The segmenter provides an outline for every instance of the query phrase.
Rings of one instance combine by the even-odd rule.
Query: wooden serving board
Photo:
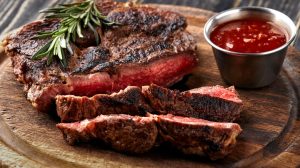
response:
[[[0,59],[0,140],[0,166],[23,167],[145,167],[170,167],[174,168],[191,167],[239,167],[248,166],[259,167],[263,166],[268,167],[295,167],[300,164],[300,117],[299,113],[300,81],[300,53],[293,48],[290,48],[282,70],[279,77],[271,86],[259,89],[251,90],[246,90],[238,89],[241,97],[244,101],[245,105],[244,109],[238,122],[244,130],[238,138],[237,146],[232,153],[224,159],[216,161],[211,161],[204,157],[190,156],[186,156],[170,149],[159,148],[145,154],[136,156],[118,153],[108,148],[100,147],[95,144],[76,146],[70,146],[65,143],[59,130],[54,127],[58,120],[46,114],[38,113],[25,98],[22,85],[17,82],[13,74],[10,59],[6,58],[2,51]],[[216,65],[211,48],[205,41],[203,37],[203,27],[208,18],[212,16],[212,12],[202,10],[193,8],[161,5],[151,5],[157,7],[175,11],[184,14],[188,19],[189,25],[188,29],[198,40],[198,49],[200,62],[199,66],[186,82],[182,82],[180,87],[193,88],[208,85],[226,85],[221,78]]]

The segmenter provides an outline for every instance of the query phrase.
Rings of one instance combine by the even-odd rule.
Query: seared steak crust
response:
[[[186,154],[190,154],[201,155],[205,154],[209,156],[213,160],[217,159],[222,158],[232,151],[233,148],[236,143],[236,138],[242,130],[239,125],[235,123],[231,123],[211,122],[206,120],[191,118],[170,115],[161,115],[155,116],[157,123],[159,132],[165,141],[170,142],[172,145]]]
[[[18,31],[8,36],[5,42],[7,55],[11,57],[14,72],[20,82],[25,84],[24,90],[28,92],[27,97],[39,111],[48,111],[53,103],[55,96],[59,94],[69,94],[91,96],[98,93],[110,93],[124,88],[129,85],[135,85],[139,86],[147,84],[154,83],[165,86],[171,85],[179,80],[185,75],[189,73],[197,64],[197,57],[195,53],[196,44],[193,38],[185,29],[187,25],[184,17],[175,13],[147,7],[124,7],[123,3],[118,3],[108,0],[99,0],[97,3],[100,10],[108,15],[108,20],[118,22],[119,24],[109,28],[104,28],[102,34],[101,43],[98,47],[93,43],[94,39],[89,30],[83,31],[85,38],[76,40],[72,47],[74,51],[73,55],[67,57],[68,66],[64,69],[56,59],[50,66],[46,66],[46,59],[35,61],[31,60],[32,55],[40,49],[50,39],[38,39],[32,38],[40,31],[47,31],[57,29],[59,22],[58,20],[46,20],[33,22],[23,27]],[[164,59],[159,68],[165,67],[165,70],[157,69],[157,71],[162,71],[161,76],[155,78],[156,72],[156,62]],[[172,62],[177,62],[172,69],[167,69],[168,65],[162,66],[164,62]],[[134,74],[126,76],[125,72],[131,71],[136,70]]]
[[[73,145],[79,142],[83,141],[97,140],[105,143],[111,145],[112,148],[118,151],[124,152],[135,153],[142,153],[146,152],[151,149],[154,145],[157,135],[158,131],[153,118],[147,117],[132,116],[119,114],[120,115],[101,115],[91,120],[85,120],[81,122],[71,123],[63,123],[57,124],[57,128],[59,128],[62,132],[66,141],[70,144]]]
[[[117,74],[120,70],[122,66],[130,66],[133,64],[144,65],[148,63],[159,59],[168,56],[175,56],[179,53],[183,53],[195,57],[193,42],[193,38],[188,32],[177,31],[167,37],[170,37],[166,42],[165,37],[151,36],[145,35],[144,33],[132,34],[128,35],[130,36],[121,37],[115,34],[110,35],[114,38],[118,37],[118,41],[105,36],[106,39],[104,40],[102,45],[105,45],[105,47],[90,47],[82,51],[82,58],[72,61],[74,68],[70,70],[72,74],[93,73],[97,72],[102,71],[108,72],[110,75]],[[109,36],[110,31],[105,35]],[[192,60],[196,62],[196,59]]]
[[[109,13],[107,17],[108,20],[114,21],[124,26],[120,30],[119,28],[115,29],[109,29],[114,33],[116,31],[121,32],[125,36],[131,34],[134,32],[142,32],[147,35],[154,36],[163,36],[168,38],[168,34],[170,34],[179,29],[184,29],[187,25],[186,20],[184,17],[173,12],[160,10],[149,7],[133,7],[129,8],[119,8]],[[114,39],[119,40],[114,37],[110,36]]]
[[[67,122],[78,121],[86,119],[91,119],[96,117],[101,114],[105,115],[112,114],[124,114],[144,116],[148,112],[152,111],[146,102],[139,87],[130,86],[123,90],[119,91],[118,93],[114,93],[110,95],[104,94],[99,94],[94,96],[90,98],[86,97],[81,97],[69,95],[60,95],[56,97],[56,101],[57,113],[60,118],[62,122]]]
[[[238,95],[234,88],[224,88],[220,86],[206,87],[202,87],[192,90],[184,92],[180,92],[175,90],[170,90],[166,88],[152,84],[153,85],[143,87],[143,92],[147,101],[148,101],[151,107],[160,114],[172,114],[182,116],[200,118],[212,121],[231,122],[239,118],[242,106],[242,101],[238,97]]]

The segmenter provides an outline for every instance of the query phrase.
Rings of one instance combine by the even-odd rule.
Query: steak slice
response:
[[[111,145],[112,148],[118,151],[124,152],[135,153],[143,153],[149,151],[154,145],[158,132],[153,118],[147,117],[131,116],[123,114],[117,115],[101,115],[91,120],[85,120],[80,122],[70,123],[63,123],[57,124],[57,128],[61,130],[65,139],[69,144],[73,145],[79,142],[87,142],[93,140],[97,140],[105,143]]]
[[[183,152],[183,153],[188,154],[202,155],[204,154],[209,156],[212,160],[219,159],[224,157],[231,152],[236,143],[236,138],[242,130],[238,124],[234,123],[229,123],[213,122],[201,119],[191,118],[178,116],[174,116],[170,114],[168,115],[153,115],[157,122],[158,128],[160,134],[164,140],[171,143],[175,147]]]
[[[117,93],[114,93],[110,95],[104,94],[98,94],[90,98],[84,96],[82,97],[70,95],[60,95],[56,96],[56,107],[58,116],[60,117],[62,122],[68,122],[79,121],[85,119],[91,119],[96,117],[101,114],[105,115],[112,114],[126,114],[143,116],[148,112],[152,111],[151,109],[145,101],[141,89],[138,87],[133,86],[129,86],[124,90],[122,90]]]
[[[126,7],[121,3],[117,3],[110,0],[97,0],[97,7],[107,15],[107,19],[119,23],[119,24],[112,27],[102,29],[103,33],[101,39],[101,44],[96,46],[94,37],[89,29],[83,31],[85,38],[82,39],[78,38],[72,46],[75,54],[67,56],[68,66],[64,69],[56,58],[53,63],[48,67],[46,59],[35,61],[31,59],[32,55],[38,51],[41,47],[47,43],[50,39],[32,39],[38,32],[43,31],[55,30],[60,25],[59,20],[49,20],[37,21],[24,26],[19,30],[9,35],[3,42],[6,54],[11,57],[13,69],[18,81],[24,84],[24,89],[27,94],[27,98],[38,111],[49,112],[54,106],[54,100],[57,95],[64,95],[91,96],[101,93],[111,93],[125,88],[130,85],[133,86],[141,86],[153,83],[163,86],[169,86],[181,80],[183,76],[192,72],[193,68],[197,66],[196,42],[192,36],[186,30],[187,23],[185,18],[179,14],[154,8],[146,7]]]
[[[105,94],[98,94],[90,98],[83,96],[62,95],[56,96],[56,107],[58,116],[61,118],[62,122],[69,122],[82,120],[87,118],[90,119],[102,114],[127,114],[144,116],[146,112],[155,113],[156,111],[160,114],[166,114],[170,113],[176,115],[191,117],[202,118],[214,121],[233,121],[239,117],[241,109],[242,103],[237,94],[234,88],[224,88],[220,86],[206,87],[202,87],[184,92],[174,91],[153,84],[149,86],[143,86],[143,93],[139,87],[130,86],[120,92],[109,95]]]
[[[242,100],[240,100],[237,93],[233,87],[225,88],[221,86],[203,87],[183,92],[181,92],[174,90],[170,90],[154,84],[149,85],[151,86],[143,86],[143,93],[146,99],[149,103],[152,108],[160,114],[172,114],[176,115],[189,117],[200,118],[212,121],[227,122],[231,122],[239,118],[242,107]]]
[[[224,157],[231,152],[236,142],[236,138],[242,130],[238,124],[234,123],[229,123],[213,122],[201,119],[191,118],[178,116],[174,116],[170,114],[166,115],[149,115],[148,117],[132,116],[124,114],[114,114],[110,115],[101,115],[91,120],[87,119],[80,122],[68,123],[61,123],[56,126],[61,130],[64,138],[68,144],[73,145],[82,142],[99,141],[109,145],[114,149],[121,152],[138,153],[143,153],[148,151],[157,144],[161,144],[161,142],[157,143],[157,140],[168,142],[186,154],[207,155],[212,159],[218,159]],[[161,139],[157,138],[158,132]]]

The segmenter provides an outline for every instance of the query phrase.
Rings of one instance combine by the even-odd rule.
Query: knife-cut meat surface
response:
[[[144,97],[142,94],[141,88],[133,86],[129,86],[124,90],[122,90],[117,93],[114,93],[110,95],[106,94],[98,94],[90,98],[84,96],[82,97],[70,95],[60,95],[56,97],[56,101],[57,113],[60,118],[62,122],[66,122],[79,121],[85,119],[91,119],[96,117],[101,114],[107,115],[108,114],[124,114],[137,115],[142,116],[146,114],[146,112],[151,112],[151,109],[145,101]]]
[[[149,86],[143,86],[143,93],[139,87],[129,86],[124,90],[110,95],[106,94],[98,94],[90,98],[84,96],[60,95],[56,97],[56,103],[57,113],[63,122],[78,121],[88,118],[93,118],[101,114],[127,114],[144,116],[146,112],[164,114],[171,114],[206,119],[214,121],[233,121],[239,117],[242,105],[242,101],[238,97],[237,92],[232,88],[224,88],[220,86],[202,87],[184,92],[175,91],[152,84]]]
[[[117,115],[101,115],[91,120],[84,120],[80,122],[70,123],[63,123],[57,124],[57,128],[59,128],[62,132],[66,141],[70,144],[73,145],[79,142],[87,142],[93,140],[103,142],[109,145],[114,149],[118,151],[124,152],[135,153],[143,153],[148,151],[154,146],[156,138],[158,133],[156,125],[154,119],[150,117],[131,116],[123,114]]]
[[[143,87],[143,91],[144,95],[152,108],[160,114],[172,114],[176,115],[189,117],[200,118],[212,121],[229,122],[233,121],[239,118],[242,107],[242,101],[233,87],[225,88],[221,86],[203,87],[198,88],[191,90],[183,92],[172,90],[153,84],[152,85]]]
[[[165,141],[169,142],[175,147],[183,152],[183,153],[188,154],[203,155],[203,154],[207,155],[212,159],[218,159],[224,157],[231,152],[236,143],[236,138],[242,130],[239,125],[235,123],[231,123],[213,122],[201,119],[192,118],[177,116],[170,115],[161,115],[155,116],[157,123],[159,132]]]
[[[184,76],[190,73],[197,66],[196,43],[192,35],[186,31],[187,24],[186,20],[182,15],[172,12],[149,7],[135,7],[126,6],[122,3],[118,3],[108,0],[97,0],[97,7],[106,15],[108,20],[120,24],[110,27],[105,27],[102,29],[101,42],[100,46],[95,44],[95,39],[91,34],[91,30],[83,30],[84,38],[78,38],[72,46],[74,53],[73,55],[67,55],[67,60],[68,64],[66,68],[62,68],[58,60],[54,60],[54,62],[48,67],[46,58],[41,60],[35,61],[31,59],[33,55],[51,39],[32,38],[42,31],[56,30],[59,25],[59,20],[46,20],[29,23],[7,37],[3,42],[6,54],[11,58],[13,69],[18,81],[24,84],[24,90],[27,94],[27,98],[38,111],[48,112],[53,108],[55,96],[68,94],[80,96],[91,96],[101,93],[111,93],[125,88],[130,85],[137,86],[147,85],[154,83],[163,86],[169,86],[179,81]]]

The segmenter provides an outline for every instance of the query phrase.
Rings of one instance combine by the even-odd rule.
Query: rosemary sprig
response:
[[[95,28],[95,26],[103,27],[103,25],[110,26],[116,23],[111,22],[106,19],[106,16],[103,16],[96,6],[94,0],[86,0],[80,3],[62,4],[57,7],[51,8],[41,12],[49,14],[45,18],[57,18],[61,19],[59,28],[53,31],[45,32],[39,32],[35,38],[44,38],[51,37],[51,40],[47,43],[38,51],[32,56],[32,59],[37,60],[41,59],[47,56],[47,65],[51,65],[54,55],[58,57],[64,68],[67,64],[65,54],[66,49],[72,56],[73,52],[69,42],[75,42],[77,37],[82,38],[84,37],[82,33],[82,28],[90,28],[94,33],[97,45],[100,41],[100,37],[98,33]]]

